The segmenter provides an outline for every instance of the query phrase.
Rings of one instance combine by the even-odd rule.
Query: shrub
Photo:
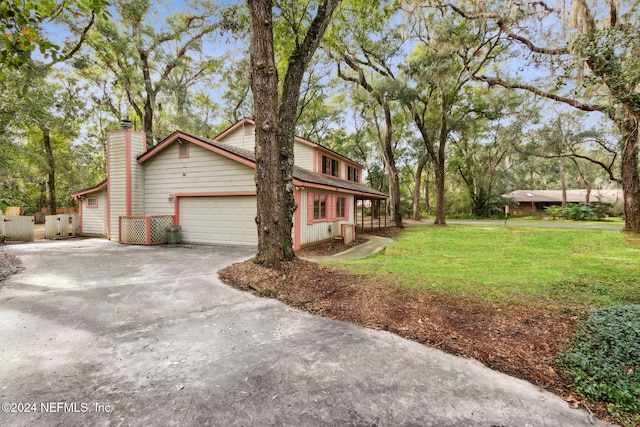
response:
[[[563,209],[563,216],[568,219],[580,221],[595,219],[597,219],[591,207],[582,203],[577,204],[568,204],[566,208]]]
[[[640,422],[640,305],[619,305],[594,310],[580,325],[568,351],[560,354],[556,362],[565,369],[565,374],[573,383],[577,391],[593,399],[607,403],[610,412],[633,423]]]
[[[552,219],[556,220],[555,219],[563,216],[563,210],[564,210],[561,206],[557,206],[551,205],[553,206],[546,206],[544,209],[546,213],[552,216]]]

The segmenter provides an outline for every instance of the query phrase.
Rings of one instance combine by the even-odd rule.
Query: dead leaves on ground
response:
[[[283,265],[283,272],[278,272],[261,267],[249,261],[232,265],[219,272],[220,278],[227,284],[262,296],[274,298],[308,312],[377,329],[385,330],[458,356],[476,359],[493,369],[528,381],[565,398],[571,404],[584,404],[575,400],[570,384],[557,370],[554,361],[557,353],[563,349],[572,336],[577,317],[559,310],[520,306],[396,287],[377,278],[352,274],[342,269],[296,259]],[[594,408],[596,415],[606,419],[606,411]]]

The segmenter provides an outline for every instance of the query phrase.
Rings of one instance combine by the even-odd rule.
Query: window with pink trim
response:
[[[91,198],[87,198],[87,208],[98,208],[98,198],[96,197],[89,197]]]
[[[338,160],[322,155],[322,173],[328,175],[332,176],[339,177],[339,162]]]
[[[327,219],[327,196],[320,194],[314,194],[313,205],[313,220],[323,219]]]
[[[335,197],[335,218],[338,219],[345,219],[348,217],[347,202],[347,198],[345,197]]]
[[[307,223],[310,224],[321,222],[327,222],[337,220],[344,220],[349,218],[349,208],[348,197],[336,195],[319,193],[308,193],[308,204]]]
[[[188,143],[183,141],[179,141],[178,146],[179,154],[179,158],[188,158],[189,156],[189,150]]]

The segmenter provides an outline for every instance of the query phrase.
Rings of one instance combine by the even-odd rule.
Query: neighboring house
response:
[[[517,216],[526,216],[535,214],[536,212],[543,211],[546,206],[562,206],[562,190],[516,190],[510,193],[502,195],[502,197],[515,201],[518,206],[505,206],[505,212]],[[616,203],[622,199],[622,190],[598,189],[600,190],[591,190],[588,203]],[[587,190],[566,190],[566,203],[586,203]]]
[[[172,224],[182,226],[182,241],[190,243],[257,245],[255,167],[254,149],[255,141],[255,121],[244,118],[212,140],[176,131],[147,151],[145,133],[127,129],[109,133],[107,140],[107,180],[96,186],[73,194],[74,199],[80,200],[80,235],[102,235],[112,240],[121,241],[119,224],[122,218],[171,216]],[[294,214],[293,244],[295,249],[341,235],[345,225],[355,225],[357,200],[386,200],[388,196],[361,184],[363,166],[314,142],[296,136],[294,145],[295,163],[293,176],[294,195],[298,208]]]

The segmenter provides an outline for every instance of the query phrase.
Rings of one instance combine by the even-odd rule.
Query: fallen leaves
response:
[[[385,330],[458,356],[476,359],[493,369],[528,381],[561,396],[571,396],[573,392],[570,384],[557,370],[554,360],[572,336],[577,317],[559,310],[508,304],[396,287],[377,277],[356,275],[339,268],[297,259],[283,264],[283,272],[278,272],[261,267],[249,261],[232,265],[218,272],[222,281],[239,289],[250,291],[260,296],[274,298],[300,309],[330,318],[347,321],[371,328]],[[606,411],[595,409],[596,415],[606,418]]]

